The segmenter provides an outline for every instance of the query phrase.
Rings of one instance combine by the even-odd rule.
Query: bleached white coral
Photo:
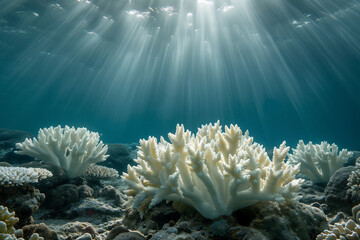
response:
[[[353,220],[349,220],[347,223],[343,224],[337,223],[334,225],[330,225],[330,230],[326,230],[317,236],[316,240],[359,240],[360,238],[360,226],[356,224]]]
[[[25,240],[22,238],[17,238],[15,235],[15,231],[14,225],[20,220],[16,217],[15,216],[15,212],[10,213],[6,207],[0,205],[0,240]],[[44,238],[40,237],[39,236],[39,235],[35,233],[36,234],[32,234],[29,240],[44,240]]]
[[[146,140],[140,140],[140,147],[135,161],[138,165],[132,167],[128,165],[128,173],[123,173],[122,177],[128,185],[127,196],[133,196],[132,207],[138,207],[142,203],[151,200],[149,208],[163,200],[180,201],[192,206],[205,217],[212,219],[222,215],[229,215],[236,210],[263,200],[273,200],[277,201],[288,200],[293,197],[293,193],[299,189],[302,179],[293,179],[299,170],[299,166],[292,166],[283,162],[289,150],[284,141],[279,148],[274,148],[272,162],[269,158],[264,148],[260,145],[253,142],[253,138],[249,136],[247,131],[243,136],[241,129],[236,125],[226,126],[223,133],[219,121],[213,125],[203,125],[198,131],[196,135],[184,130],[184,126],[177,125],[176,134],[168,133],[170,143],[161,137],[159,144],[156,138],[150,137]]]
[[[16,186],[32,183],[37,183],[38,181],[52,176],[52,173],[46,169],[40,168],[35,168],[15,167],[0,167],[0,185],[5,187]]]
[[[338,146],[334,143],[331,145],[324,141],[319,144],[314,145],[310,141],[306,146],[301,139],[298,144],[296,149],[293,149],[293,154],[289,154],[289,162],[293,164],[297,164],[301,163],[300,172],[301,173],[309,177],[313,182],[320,183],[324,183],[328,182],[333,173],[344,165],[353,154],[352,152],[348,152],[347,149],[343,149],[338,153]]]
[[[112,168],[107,167],[98,165],[92,165],[86,169],[83,173],[82,176],[83,176],[87,179],[93,180],[96,179],[106,179],[115,178],[119,177],[118,171]]]
[[[91,132],[85,128],[77,128],[65,126],[65,128],[61,128],[61,126],[39,129],[38,138],[28,139],[21,143],[16,144],[18,150],[16,153],[33,157],[36,159],[61,167],[67,172],[70,178],[74,178],[78,176],[91,165],[98,162],[105,161],[108,156],[106,153],[108,148],[100,139],[99,134],[95,132]]]

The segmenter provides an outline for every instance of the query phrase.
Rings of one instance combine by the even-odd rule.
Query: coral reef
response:
[[[347,149],[343,149],[338,153],[338,146],[334,144],[331,145],[324,141],[319,144],[314,144],[310,141],[306,146],[303,141],[304,140],[300,140],[297,145],[297,149],[293,149],[293,153],[289,155],[289,162],[295,165],[301,163],[300,172],[308,177],[313,181],[317,183],[327,183],[334,172],[343,166],[354,153],[347,151]]]
[[[28,162],[16,168],[7,163],[0,163],[3,182],[0,186],[0,204],[7,206],[10,211],[16,211],[17,218],[6,210],[14,219],[8,226],[0,215],[0,239],[98,240],[137,239],[159,240],[170,239],[216,240],[223,239],[235,240],[244,239],[281,240],[296,239],[349,239],[358,239],[360,209],[360,205],[354,206],[360,199],[360,182],[359,165],[340,168],[332,175],[327,185],[316,183],[310,180],[294,179],[300,170],[300,164],[288,163],[284,161],[289,149],[283,142],[280,147],[268,152],[259,144],[254,142],[247,132],[243,133],[237,125],[230,125],[223,130],[219,122],[202,126],[195,135],[185,130],[183,126],[178,125],[175,134],[169,133],[169,140],[152,138],[141,140],[136,160],[131,164],[133,151],[121,144],[113,144],[114,157],[111,163],[103,162],[112,168],[91,164],[76,177],[68,178],[68,170],[59,164],[44,160]],[[61,147],[67,145],[72,137],[68,136],[69,141],[62,143],[55,143],[55,136],[50,142],[43,140],[53,158]],[[37,177],[20,176],[16,171],[32,171],[38,173]],[[120,179],[116,170],[123,169],[124,163],[130,163],[127,171]],[[32,170],[36,168],[50,171],[53,176],[40,181],[48,175]],[[65,158],[76,147],[68,147]],[[77,146],[86,150],[87,142]],[[53,143],[60,145],[58,150],[52,148]],[[338,155],[332,152],[319,156]],[[0,154],[8,152],[0,147]],[[5,172],[1,166],[8,167]],[[315,163],[315,167],[321,166]]]
[[[221,131],[220,121],[214,124],[203,125],[198,131],[196,135],[184,130],[184,126],[177,125],[175,134],[169,133],[170,144],[161,137],[159,144],[156,138],[150,136],[148,140],[140,140],[140,145],[138,153],[138,158],[134,161],[139,165],[132,167],[128,165],[128,173],[124,173],[122,177],[129,187],[125,194],[132,197],[131,206],[137,207],[148,202],[151,207],[163,200],[180,201],[190,205],[207,218],[213,219],[219,216],[231,214],[234,210],[248,206],[263,200],[283,201],[292,199],[294,193],[299,189],[302,179],[294,179],[299,170],[299,166],[293,166],[283,162],[289,150],[284,141],[279,148],[273,149],[273,160],[271,161],[263,147],[257,143],[253,143],[253,138],[249,136],[247,131],[243,136],[241,129],[236,125],[225,126],[225,132]]]
[[[74,178],[80,175],[91,165],[98,162],[105,161],[108,156],[106,154],[107,150],[107,146],[100,140],[99,133],[91,132],[85,128],[77,128],[65,126],[65,128],[61,128],[61,125],[56,127],[52,127],[40,129],[38,134],[38,138],[29,139],[27,138],[24,142],[16,144],[17,149],[16,153],[33,157],[38,160],[41,160],[60,167],[67,171],[70,178]]]
[[[41,168],[36,168],[14,167],[0,167],[0,185],[7,187],[18,186],[19,186],[31,183],[36,183],[40,180],[50,177],[52,177],[52,173],[49,171],[45,169]]]

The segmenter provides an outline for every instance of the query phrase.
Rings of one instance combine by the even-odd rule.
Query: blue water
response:
[[[60,125],[84,126],[91,130],[101,133],[103,142],[135,142],[150,135],[158,137],[174,131],[177,123],[182,123],[193,132],[201,125],[220,120],[222,124],[236,123],[244,130],[248,129],[255,140],[270,148],[285,140],[294,148],[299,139],[316,142],[324,140],[337,143],[340,147],[355,150],[360,150],[360,0],[237,0],[170,0],[166,1],[118,0],[77,1],[73,0],[52,1],[46,0],[27,1],[21,0],[0,0],[0,127],[25,130],[36,133],[39,128]]]

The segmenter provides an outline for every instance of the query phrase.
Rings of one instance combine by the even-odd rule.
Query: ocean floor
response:
[[[36,161],[30,157],[14,154],[15,143],[33,135],[29,133],[12,130],[0,129],[0,166],[42,167],[52,172],[53,176],[38,183],[21,186],[0,186],[0,205],[6,206],[10,213],[14,211],[19,220],[13,227],[17,230],[14,235],[28,240],[32,234],[37,233],[46,240],[134,240],[141,239],[162,240],[169,239],[184,240],[227,239],[232,240],[245,239],[249,240],[262,239],[276,240],[303,239],[326,239],[318,235],[323,232],[326,236],[335,232],[334,228],[341,226],[351,232],[359,232],[360,196],[356,188],[349,185],[349,176],[356,171],[355,161],[360,156],[360,152],[355,152],[346,167],[341,168],[335,173],[327,184],[316,184],[309,180],[305,181],[297,195],[296,200],[289,202],[259,202],[251,206],[235,211],[229,216],[219,217],[213,220],[206,219],[190,206],[164,201],[150,209],[144,209],[143,216],[135,209],[128,207],[126,203],[129,199],[124,193],[126,186],[120,176],[112,177],[111,175],[101,178],[83,176],[69,180],[62,169]],[[118,170],[120,175],[125,171],[128,163],[134,165],[133,160],[136,156],[136,144],[109,144],[109,158],[103,165]],[[353,185],[358,186],[358,182],[354,180]],[[355,221],[355,228],[350,224]],[[323,231],[327,229],[331,229],[327,233]]]

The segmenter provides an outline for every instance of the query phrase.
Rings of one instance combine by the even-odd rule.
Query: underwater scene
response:
[[[269,240],[360,240],[360,0],[0,0],[0,240]]]

